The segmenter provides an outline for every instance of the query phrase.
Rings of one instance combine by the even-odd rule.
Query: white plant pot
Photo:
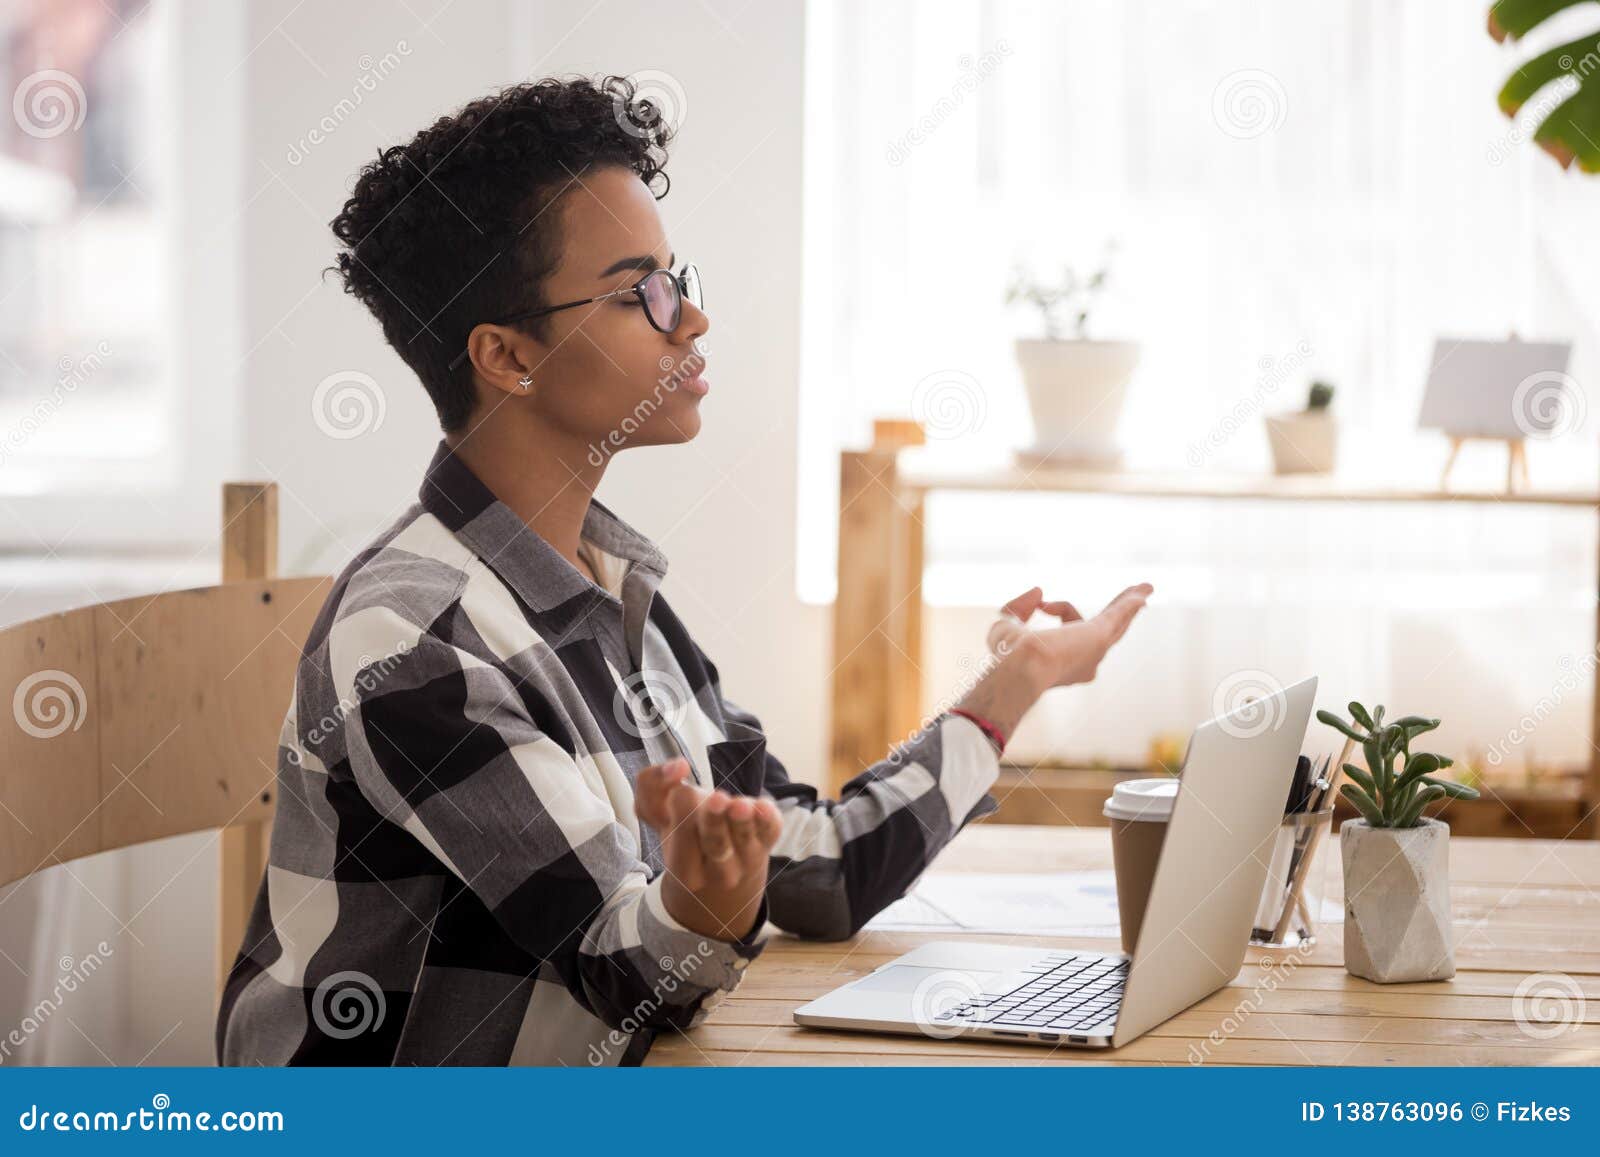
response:
[[[1265,420],[1275,474],[1330,473],[1335,468],[1338,425],[1329,412],[1322,410],[1293,412],[1266,416]]]
[[[1034,456],[1072,462],[1103,463],[1116,461],[1120,456],[1115,436],[1129,382],[1140,356],[1138,343],[1119,341],[1018,339],[1014,351],[1024,380],[1036,441],[1028,452]]]
[[[1339,828],[1345,890],[1344,956],[1346,969],[1352,974],[1382,984],[1447,979],[1455,975],[1448,870],[1449,826],[1440,820],[1428,819],[1410,829],[1373,828],[1364,820],[1349,820]]]

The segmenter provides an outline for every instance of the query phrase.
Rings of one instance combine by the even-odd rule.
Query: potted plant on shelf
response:
[[[1265,419],[1275,474],[1328,473],[1334,469],[1337,447],[1337,426],[1330,409],[1335,388],[1325,381],[1313,381],[1309,388],[1306,406],[1303,410],[1267,415]]]
[[[1317,718],[1363,747],[1366,770],[1346,762],[1342,769],[1352,782],[1341,785],[1339,792],[1355,806],[1363,818],[1347,821],[1339,828],[1345,892],[1344,958],[1348,972],[1381,984],[1446,979],[1454,975],[1448,864],[1448,824],[1423,814],[1428,805],[1445,798],[1475,799],[1477,790],[1435,775],[1454,761],[1432,752],[1411,752],[1410,745],[1418,736],[1439,726],[1439,720],[1410,715],[1386,724],[1381,704],[1369,714],[1360,702],[1350,702],[1351,723],[1320,709]]]
[[[1015,270],[1005,295],[1006,305],[1028,304],[1038,311],[1041,336],[1016,339],[1015,354],[1024,383],[1036,439],[1024,456],[1096,466],[1116,465],[1121,457],[1114,438],[1129,381],[1139,358],[1139,346],[1135,342],[1091,339],[1088,335],[1089,319],[1107,280],[1114,244],[1108,244],[1102,265],[1086,278],[1070,267],[1064,268],[1060,280],[1048,283],[1022,268]]]

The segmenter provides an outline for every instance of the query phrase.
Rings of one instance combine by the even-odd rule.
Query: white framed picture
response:
[[[1418,422],[1419,429],[1438,429],[1455,438],[1488,438],[1518,440],[1528,437],[1553,437],[1562,432],[1563,416],[1572,414],[1577,406],[1576,387],[1567,372],[1572,344],[1558,341],[1526,341],[1514,338],[1503,340],[1439,338],[1435,343]]]

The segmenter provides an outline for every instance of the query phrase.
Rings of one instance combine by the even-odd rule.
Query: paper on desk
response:
[[[1120,927],[1113,872],[1108,870],[1031,874],[1001,873],[945,873],[924,877],[906,897],[889,905],[865,926],[869,929],[907,931],[953,931],[1071,936],[1118,936]]]

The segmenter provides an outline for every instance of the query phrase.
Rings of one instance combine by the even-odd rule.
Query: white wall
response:
[[[406,139],[429,120],[503,83],[551,75],[668,72],[688,95],[679,139],[671,149],[672,190],[661,206],[675,249],[699,262],[707,281],[712,392],[703,406],[704,428],[693,444],[620,455],[599,491],[602,500],[660,544],[671,562],[664,592],[723,672],[729,695],[761,715],[777,751],[800,778],[821,775],[827,636],[825,610],[802,606],[794,595],[795,441],[799,299],[802,4],[746,5],[727,0],[670,11],[642,0],[544,4],[459,0],[428,28],[394,4],[368,0],[291,18],[285,28],[329,73],[322,78],[285,37],[269,34],[289,3],[261,4],[253,22],[265,42],[252,59],[251,189],[258,194],[247,216],[247,330],[256,348],[246,368],[246,470],[280,482],[285,569],[333,570],[411,499],[439,433],[427,397],[361,306],[318,275],[334,253],[326,224],[341,204],[356,170],[383,144]],[[386,404],[382,427],[358,438],[338,442],[318,432],[311,397],[324,376],[350,369],[373,376]],[[400,63],[338,128],[294,165],[285,152],[351,91],[359,56],[387,53]],[[758,250],[771,259],[755,265],[747,256]]]
[[[680,137],[670,148],[671,192],[660,204],[675,250],[699,263],[706,281],[712,391],[702,405],[703,431],[690,445],[622,454],[609,470],[599,496],[661,545],[671,560],[665,593],[722,673],[727,696],[759,715],[777,753],[794,777],[820,783],[827,746],[824,730],[830,622],[827,609],[801,604],[795,592],[796,443],[799,351],[803,4],[717,0],[667,9],[646,0],[608,0],[588,19],[573,20],[574,4],[516,4],[521,75],[654,71],[670,74],[686,97]]]
[[[713,339],[704,428],[694,444],[620,456],[600,491],[602,499],[662,545],[671,562],[665,594],[721,668],[730,695],[762,716],[777,751],[799,778],[822,774],[827,636],[825,610],[801,606],[794,594],[794,488],[799,231],[802,5],[716,2],[670,10],[635,0],[536,4],[486,0],[400,4],[379,0],[298,6],[291,0],[250,0],[243,48],[219,44],[215,51],[244,58],[243,174],[236,220],[241,267],[209,269],[211,278],[236,278],[244,291],[238,367],[197,367],[188,390],[238,389],[241,430],[215,432],[238,447],[230,476],[278,481],[283,571],[333,571],[411,500],[439,435],[430,401],[360,305],[322,274],[335,253],[329,226],[362,163],[447,112],[502,85],[552,74],[658,71],[671,73],[689,96],[680,142],[672,151],[673,191],[661,205],[675,248],[697,260],[706,276]],[[110,938],[114,951],[89,991],[47,1022],[14,1057],[38,1063],[211,1063],[214,837],[197,835],[40,874],[0,902],[0,968],[0,1036],[51,986],[66,947]],[[382,393],[383,422],[361,437],[338,441],[319,431],[311,399],[325,376],[351,371],[369,375]],[[86,601],[67,585],[29,598],[23,617]],[[774,259],[756,266],[746,256],[759,249]]]

